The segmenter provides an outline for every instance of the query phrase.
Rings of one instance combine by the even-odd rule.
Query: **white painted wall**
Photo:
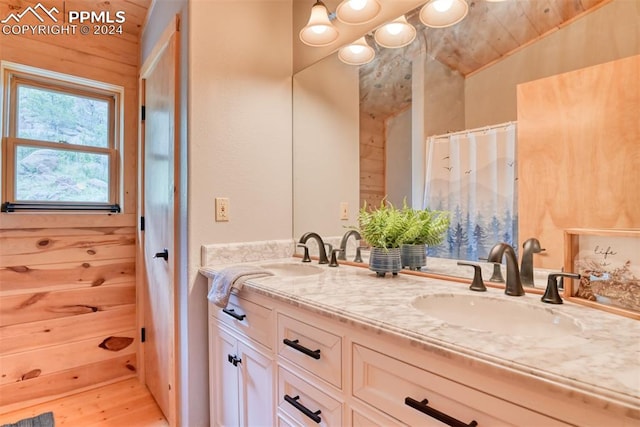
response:
[[[291,37],[292,25],[291,0],[255,0],[251,1],[193,0],[189,4],[190,23],[189,34],[189,92],[188,253],[190,325],[198,330],[206,330],[206,280],[196,272],[200,263],[200,249],[203,244],[292,238],[292,182]],[[230,198],[229,222],[214,222],[214,197]],[[204,364],[197,370],[190,370],[187,381],[195,380],[199,385],[208,367]],[[207,343],[191,341],[186,351],[206,355]],[[207,395],[207,390],[201,389],[202,394]]]
[[[182,96],[180,164],[180,230],[177,237],[180,243],[178,296],[180,353],[178,359],[180,372],[181,426],[202,427],[209,425],[206,280],[197,273],[200,263],[200,249],[203,244],[292,238],[292,112],[291,108],[292,20],[292,0],[156,0],[142,43],[142,58],[146,57],[169,20],[177,11],[182,13]],[[228,197],[230,201],[230,222],[214,223],[214,197]]]
[[[467,77],[465,81],[465,128],[469,129],[494,124],[517,120],[516,105],[516,84],[534,80],[634,55],[640,53],[640,1],[626,0],[614,0],[579,19],[569,25],[558,30],[482,71]]]
[[[359,202],[359,67],[349,66],[339,61],[336,55],[332,55],[294,75],[293,83],[293,102],[294,106],[293,133],[294,219],[293,235],[296,239],[305,232],[314,231],[324,237],[342,235],[346,230],[343,226],[356,225]],[[349,207],[349,221],[340,220],[340,202],[347,202]]]

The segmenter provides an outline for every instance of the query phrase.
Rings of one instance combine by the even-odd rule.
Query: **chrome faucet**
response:
[[[503,242],[493,246],[488,255],[487,260],[494,263],[501,263],[503,256],[506,257],[506,276],[505,294],[513,296],[521,296],[525,294],[521,281],[520,276],[517,257],[515,251],[512,246]]]
[[[299,244],[306,244],[309,238],[314,238],[317,243],[319,254],[319,264],[328,264],[329,262],[326,252],[325,248],[325,244],[322,239],[317,233],[311,232],[307,232],[300,237]]]
[[[339,257],[338,255],[338,260],[346,260],[346,248],[349,237],[354,236],[355,240],[357,241],[361,240],[361,234],[356,230],[349,230],[343,235],[340,245],[340,249],[341,251]],[[361,251],[359,245],[356,248],[356,254],[353,262],[363,262],[361,255]]]
[[[535,238],[528,238],[523,244],[522,258],[520,268],[520,276],[523,285],[534,287],[533,268],[533,255],[545,251],[545,249],[541,247],[539,240]]]

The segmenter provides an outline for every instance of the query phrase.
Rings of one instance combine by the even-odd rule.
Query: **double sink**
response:
[[[453,326],[474,330],[486,331],[513,336],[544,337],[574,335],[582,331],[582,327],[576,319],[542,303],[536,304],[513,297],[493,296],[482,294],[435,293],[417,296],[411,303],[412,308],[421,314]],[[272,273],[274,277],[291,278],[323,274],[329,267],[297,262],[273,262],[259,265],[264,269]]]

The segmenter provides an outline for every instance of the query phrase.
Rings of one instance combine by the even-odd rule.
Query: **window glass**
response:
[[[15,200],[19,202],[86,202],[109,203],[109,154],[96,153],[18,145],[16,149]]]
[[[17,88],[17,110],[16,137],[28,139],[96,147],[109,147],[109,102],[104,99],[89,98],[84,96],[39,87],[20,84]]]

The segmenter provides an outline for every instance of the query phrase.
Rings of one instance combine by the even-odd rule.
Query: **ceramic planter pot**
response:
[[[413,244],[404,244],[400,246],[401,254],[401,262],[402,266],[408,268],[412,270],[419,270],[426,265],[426,251],[427,247],[423,244],[411,245]]]
[[[378,277],[384,277],[386,273],[391,273],[395,276],[402,269],[400,248],[394,248],[388,249],[373,247],[371,250],[369,261],[369,269],[376,272]]]

